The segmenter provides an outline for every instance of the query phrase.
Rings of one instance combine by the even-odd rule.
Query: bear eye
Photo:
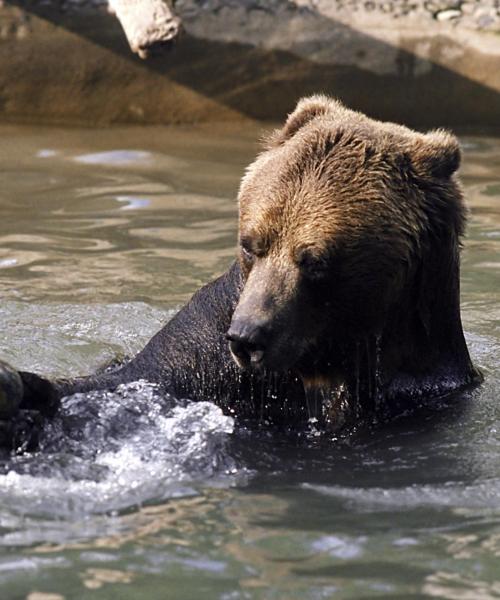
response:
[[[309,279],[316,281],[320,281],[328,275],[329,269],[329,262],[324,256],[317,256],[307,250],[301,250],[296,258],[296,262],[303,274]]]
[[[305,271],[305,275],[310,279],[314,281],[321,281],[326,279],[329,270],[327,264],[315,264],[308,267]]]
[[[249,237],[242,237],[240,240],[240,245],[243,258],[247,261],[253,261],[257,258],[261,258],[265,257],[268,251],[268,248],[266,244],[261,238]]]
[[[256,255],[253,248],[250,240],[246,239],[242,239],[240,242],[240,247],[243,258],[246,262],[251,262],[255,259]]]
[[[253,261],[255,257],[255,254],[248,248],[242,245],[241,247],[241,251],[244,259],[248,261]]]

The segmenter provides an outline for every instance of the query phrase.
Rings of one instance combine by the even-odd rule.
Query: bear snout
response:
[[[265,324],[245,319],[233,320],[225,338],[229,341],[229,348],[235,360],[240,367],[245,368],[262,368],[265,360],[266,350],[268,343],[268,332]]]

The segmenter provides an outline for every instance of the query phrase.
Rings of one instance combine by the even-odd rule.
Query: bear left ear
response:
[[[441,130],[436,130],[423,135],[417,140],[413,146],[411,154],[411,161],[418,174],[423,177],[449,178],[459,167],[461,158],[461,151],[459,143],[456,137],[447,131]]]
[[[316,95],[304,98],[299,101],[294,111],[288,115],[288,117],[283,128],[276,130],[265,140],[265,147],[270,148],[275,147],[280,145],[295,135],[299,130],[316,117],[328,114],[335,114],[346,110],[341,103],[324,95]]]

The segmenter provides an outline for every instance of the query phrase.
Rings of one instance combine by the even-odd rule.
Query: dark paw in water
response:
[[[5,362],[0,361],[0,419],[7,420],[15,416],[19,409],[23,396],[23,384],[20,376],[18,372]]]
[[[5,362],[0,361],[0,448],[9,451],[21,451],[34,449],[38,442],[38,433],[41,429],[42,421],[41,415],[36,411],[20,409],[24,391],[21,377],[19,373]]]

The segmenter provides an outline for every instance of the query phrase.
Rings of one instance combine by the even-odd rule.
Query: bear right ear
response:
[[[304,126],[316,117],[327,114],[331,114],[340,110],[345,110],[341,103],[326,96],[322,95],[315,95],[310,97],[304,98],[299,101],[294,111],[290,113],[283,128],[275,130],[271,134],[265,141],[265,145],[267,149],[279,146],[292,137]]]
[[[461,153],[459,142],[456,137],[450,133],[444,130],[435,130],[421,136],[414,145],[411,154],[411,159],[415,169],[420,176],[424,177],[450,178],[460,165]]]

